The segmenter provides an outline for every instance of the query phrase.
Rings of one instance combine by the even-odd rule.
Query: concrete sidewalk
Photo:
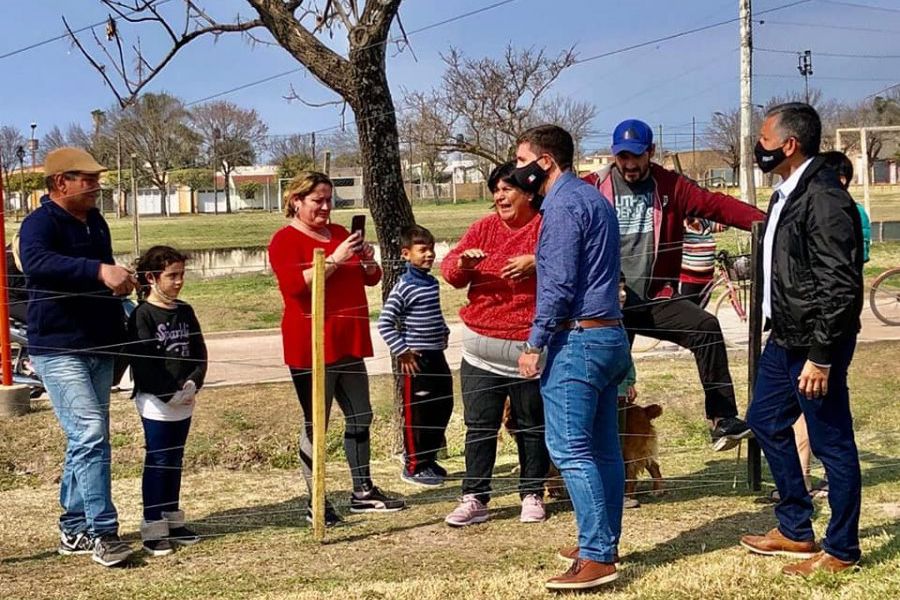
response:
[[[280,330],[263,330],[213,334],[207,337],[210,360],[207,385],[230,385],[282,381],[289,381],[288,371],[283,362]],[[863,329],[859,337],[860,342],[867,342],[887,340],[900,340],[900,327],[889,327],[884,325],[866,308],[863,313]],[[390,374],[391,364],[389,351],[372,323],[371,330],[375,357],[365,360],[370,374]],[[747,340],[746,327],[730,309],[719,317],[725,337],[736,342]],[[458,368],[461,361],[462,323],[450,323],[450,341],[446,355],[452,369]],[[672,344],[662,343],[654,351],[634,354],[637,360],[647,357],[688,353]]]

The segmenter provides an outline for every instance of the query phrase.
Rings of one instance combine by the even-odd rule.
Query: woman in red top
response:
[[[269,259],[278,281],[284,304],[282,331],[285,362],[289,367],[304,418],[300,442],[301,467],[308,488],[311,492],[312,443],[311,404],[312,325],[311,320],[311,290],[313,253],[316,248],[323,248],[326,254],[325,317],[326,416],[329,412],[335,397],[345,417],[344,447],[354,483],[349,505],[351,512],[395,511],[404,508],[404,502],[385,496],[372,482],[370,475],[370,427],[372,419],[367,373],[363,358],[372,356],[367,303],[364,286],[376,286],[382,277],[381,269],[373,259],[374,249],[362,239],[361,233],[350,234],[344,227],[330,223],[333,186],[327,175],[313,172],[299,174],[290,183],[284,192],[285,214],[291,222],[275,233],[269,245]],[[326,503],[326,524],[335,524],[341,520],[332,506]],[[311,510],[307,509],[307,520],[311,520]]]
[[[539,212],[540,199],[518,188],[511,179],[514,163],[505,163],[491,173],[488,184],[494,198],[495,212],[473,224],[457,245],[442,261],[442,273],[446,281],[456,288],[468,287],[468,304],[459,313],[465,325],[461,371],[462,394],[466,427],[466,476],[462,485],[463,496],[458,506],[445,520],[450,526],[462,526],[485,521],[497,448],[497,434],[502,422],[505,400],[509,396],[512,415],[517,427],[516,438],[521,469],[519,490],[522,501],[521,522],[539,522],[544,520],[543,485],[550,464],[544,438],[544,417],[539,380],[521,378],[517,365],[522,343],[527,339],[534,314],[536,295],[534,256],[541,220]]]

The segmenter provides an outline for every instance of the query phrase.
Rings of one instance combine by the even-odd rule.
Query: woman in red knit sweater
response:
[[[311,492],[312,443],[311,404],[311,290],[313,253],[316,248],[324,248],[326,255],[325,359],[326,363],[326,416],[330,413],[332,398],[336,399],[345,417],[344,447],[350,468],[353,486],[350,502],[350,512],[391,512],[404,508],[405,502],[388,497],[373,485],[370,474],[370,427],[372,419],[367,372],[363,359],[373,355],[369,326],[368,309],[364,286],[376,286],[383,275],[379,266],[373,259],[374,249],[357,233],[350,234],[344,227],[330,223],[333,186],[327,175],[308,171],[294,178],[284,192],[285,214],[292,221],[274,234],[268,249],[270,263],[278,281],[284,304],[284,312],[281,324],[285,362],[289,367],[304,419],[300,442],[301,470]],[[326,524],[333,525],[342,520],[332,506],[326,502]],[[311,510],[307,509],[307,520],[311,520]]]
[[[544,438],[544,419],[539,380],[521,378],[517,365],[522,343],[527,339],[534,314],[536,295],[534,256],[541,220],[539,213],[540,199],[518,188],[511,179],[514,163],[505,163],[491,173],[488,184],[494,198],[495,212],[473,224],[457,245],[442,261],[442,273],[446,281],[456,288],[468,287],[468,305],[461,309],[460,316],[465,325],[461,370],[462,394],[466,427],[466,476],[462,485],[462,498],[457,508],[444,519],[450,526],[463,526],[486,521],[497,446],[497,434],[501,425],[505,400],[509,396],[512,413],[518,428],[516,435],[520,467],[521,522],[540,522],[544,520],[543,485],[550,464]]]

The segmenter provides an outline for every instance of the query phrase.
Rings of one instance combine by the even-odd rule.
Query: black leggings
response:
[[[330,417],[332,399],[336,399],[345,418],[344,449],[350,468],[354,491],[362,491],[372,485],[370,470],[370,426],[372,422],[372,411],[370,403],[367,371],[363,361],[354,357],[346,357],[326,366],[325,397],[326,423]],[[290,368],[291,376],[301,407],[304,426],[301,430],[299,453],[302,473],[310,493],[312,486],[312,379],[310,370]]]

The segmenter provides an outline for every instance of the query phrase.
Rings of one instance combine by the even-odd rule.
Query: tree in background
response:
[[[112,14],[105,44],[93,28],[90,33],[99,49],[91,54],[66,22],[66,27],[73,42],[102,77],[123,107],[130,105],[181,49],[196,39],[230,33],[253,35],[254,30],[266,30],[274,41],[352,109],[356,121],[366,198],[374,220],[386,273],[383,289],[385,297],[402,271],[399,244],[399,229],[414,222],[412,210],[404,190],[399,152],[395,110],[386,71],[386,53],[389,34],[402,0],[329,0],[322,2],[307,0],[245,0],[255,16],[251,18],[238,17],[230,22],[221,22],[195,0],[181,0],[182,7],[166,6],[164,12],[153,2],[138,0],[130,3],[119,0],[99,0]],[[156,58],[145,55],[140,45],[123,42],[121,32],[129,25],[144,32],[153,27],[170,45]],[[339,31],[346,32],[346,55],[330,48],[322,38],[331,38]]]
[[[38,158],[42,163],[48,152],[63,147],[77,147],[88,151],[94,153],[93,142],[90,134],[85,131],[79,124],[71,123],[67,128],[65,134],[58,125],[53,125],[48,132],[44,135],[38,148]],[[114,161],[104,166],[115,165]]]
[[[268,127],[260,118],[256,110],[243,108],[231,102],[220,100],[215,100],[195,107],[190,112],[190,119],[196,132],[201,136],[209,165],[215,162],[216,168],[222,170],[225,180],[226,213],[231,213],[230,180],[231,174],[237,166],[253,165],[259,153],[265,146]]]
[[[106,124],[97,139],[108,148],[113,147],[118,137],[121,141],[123,161],[131,154],[136,154],[136,168],[144,173],[160,191],[160,213],[168,216],[167,196],[169,180],[169,171],[195,165],[202,139],[189,125],[189,114],[180,99],[165,93],[147,93],[138,97],[123,110],[109,113]]]
[[[26,140],[23,134],[20,130],[13,126],[5,125],[0,128],[0,162],[0,167],[2,167],[4,181],[9,181],[11,172],[18,167],[19,160],[16,155],[17,147],[26,145]]]
[[[487,57],[478,59],[467,58],[461,51],[453,47],[442,57],[446,65],[441,86],[427,93],[417,92],[407,94],[405,105],[412,113],[411,121],[422,125],[408,130],[413,145],[435,146],[445,152],[461,152],[486,159],[493,165],[505,162],[514,156],[515,140],[520,133],[532,126],[547,122],[553,122],[567,129],[573,136],[578,154],[597,110],[592,104],[558,97],[549,94],[553,85],[564,71],[576,63],[576,52],[571,48],[551,57],[544,49],[529,48],[518,50],[509,45],[500,59]]]

